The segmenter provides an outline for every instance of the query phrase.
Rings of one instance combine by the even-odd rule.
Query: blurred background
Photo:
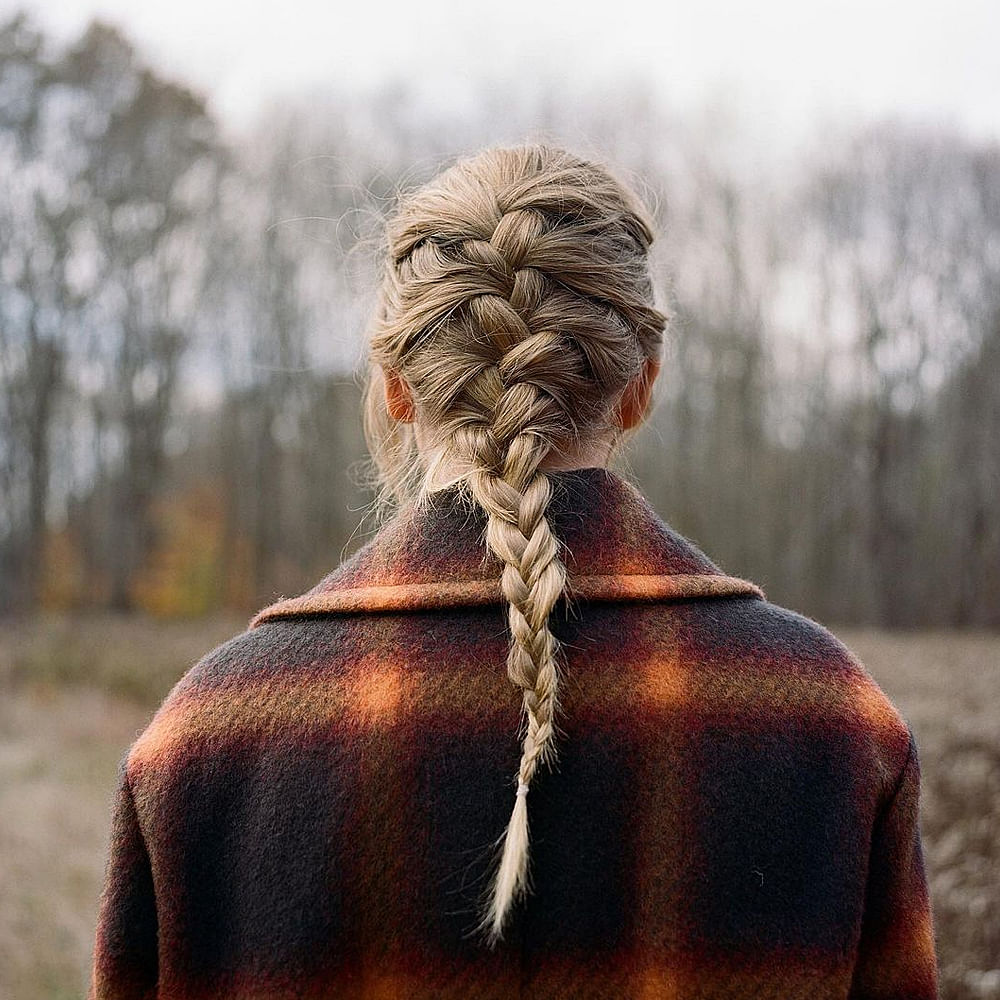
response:
[[[359,412],[365,324],[374,298],[382,223],[398,192],[481,146],[541,138],[607,162],[647,199],[659,230],[652,260],[661,303],[674,313],[655,416],[634,443],[626,466],[664,517],[729,572],[760,582],[770,599],[824,622],[856,651],[917,731],[925,787],[922,816],[945,998],[1000,997],[1000,60],[1000,8],[994,3],[700,3],[697,10],[633,3],[381,4],[348,12],[320,2],[128,4],[121,0],[0,1],[0,894],[0,997],[76,997],[85,992],[117,763],[170,687],[206,651],[242,629],[257,608],[307,589],[374,531]]]

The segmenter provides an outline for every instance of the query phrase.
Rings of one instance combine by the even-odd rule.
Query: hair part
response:
[[[530,889],[527,793],[539,765],[555,762],[561,650],[549,624],[550,613],[565,590],[566,569],[546,514],[552,488],[544,467],[550,455],[575,448],[613,428],[613,408],[648,358],[658,359],[668,316],[655,307],[647,256],[654,230],[644,205],[607,167],[546,144],[491,148],[458,161],[402,200],[388,225],[385,270],[369,336],[370,365],[365,400],[365,433],[384,491],[400,501],[426,493],[445,464],[486,515],[485,545],[501,562],[500,586],[507,602],[510,639],[506,672],[522,695],[522,746],[514,803],[492,885],[477,927],[491,945],[500,939],[513,904]],[[432,437],[421,455],[412,425],[394,421],[387,412],[382,371],[397,371],[409,386],[422,429]]]

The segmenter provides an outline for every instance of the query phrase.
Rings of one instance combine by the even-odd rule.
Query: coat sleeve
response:
[[[139,826],[137,810],[126,766],[127,756],[121,761],[112,814],[110,840],[99,906],[91,975],[87,1000],[150,1000],[157,995],[158,963],[158,938],[156,904],[150,858]]]
[[[920,768],[915,740],[911,731],[909,752],[895,789],[878,814],[873,829],[864,918],[850,1000],[934,1000],[938,995],[937,978],[938,974],[932,917],[919,824]]]

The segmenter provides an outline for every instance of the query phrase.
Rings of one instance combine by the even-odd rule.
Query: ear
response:
[[[393,369],[383,368],[387,409],[390,416],[397,421],[405,423],[412,423],[415,419],[416,414],[411,390],[400,374]]]
[[[627,386],[617,408],[617,421],[622,430],[630,430],[638,426],[646,416],[651,396],[653,385],[661,367],[661,363],[657,358],[647,357],[639,374]]]

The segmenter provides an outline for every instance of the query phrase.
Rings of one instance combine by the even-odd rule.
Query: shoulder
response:
[[[206,652],[183,673],[126,752],[123,767],[131,780],[144,772],[168,767],[184,755],[209,752],[236,734],[243,727],[278,718],[295,696],[295,690],[304,674],[322,660],[327,667],[331,652],[336,650],[342,625],[336,618],[286,618],[243,630]]]
[[[805,615],[763,599],[726,599],[704,602],[689,611],[680,639],[693,661],[706,668],[735,700],[765,716],[800,722],[834,741],[846,745],[868,762],[882,791],[892,787],[909,759],[915,741],[907,719],[858,656],[828,628]]]

